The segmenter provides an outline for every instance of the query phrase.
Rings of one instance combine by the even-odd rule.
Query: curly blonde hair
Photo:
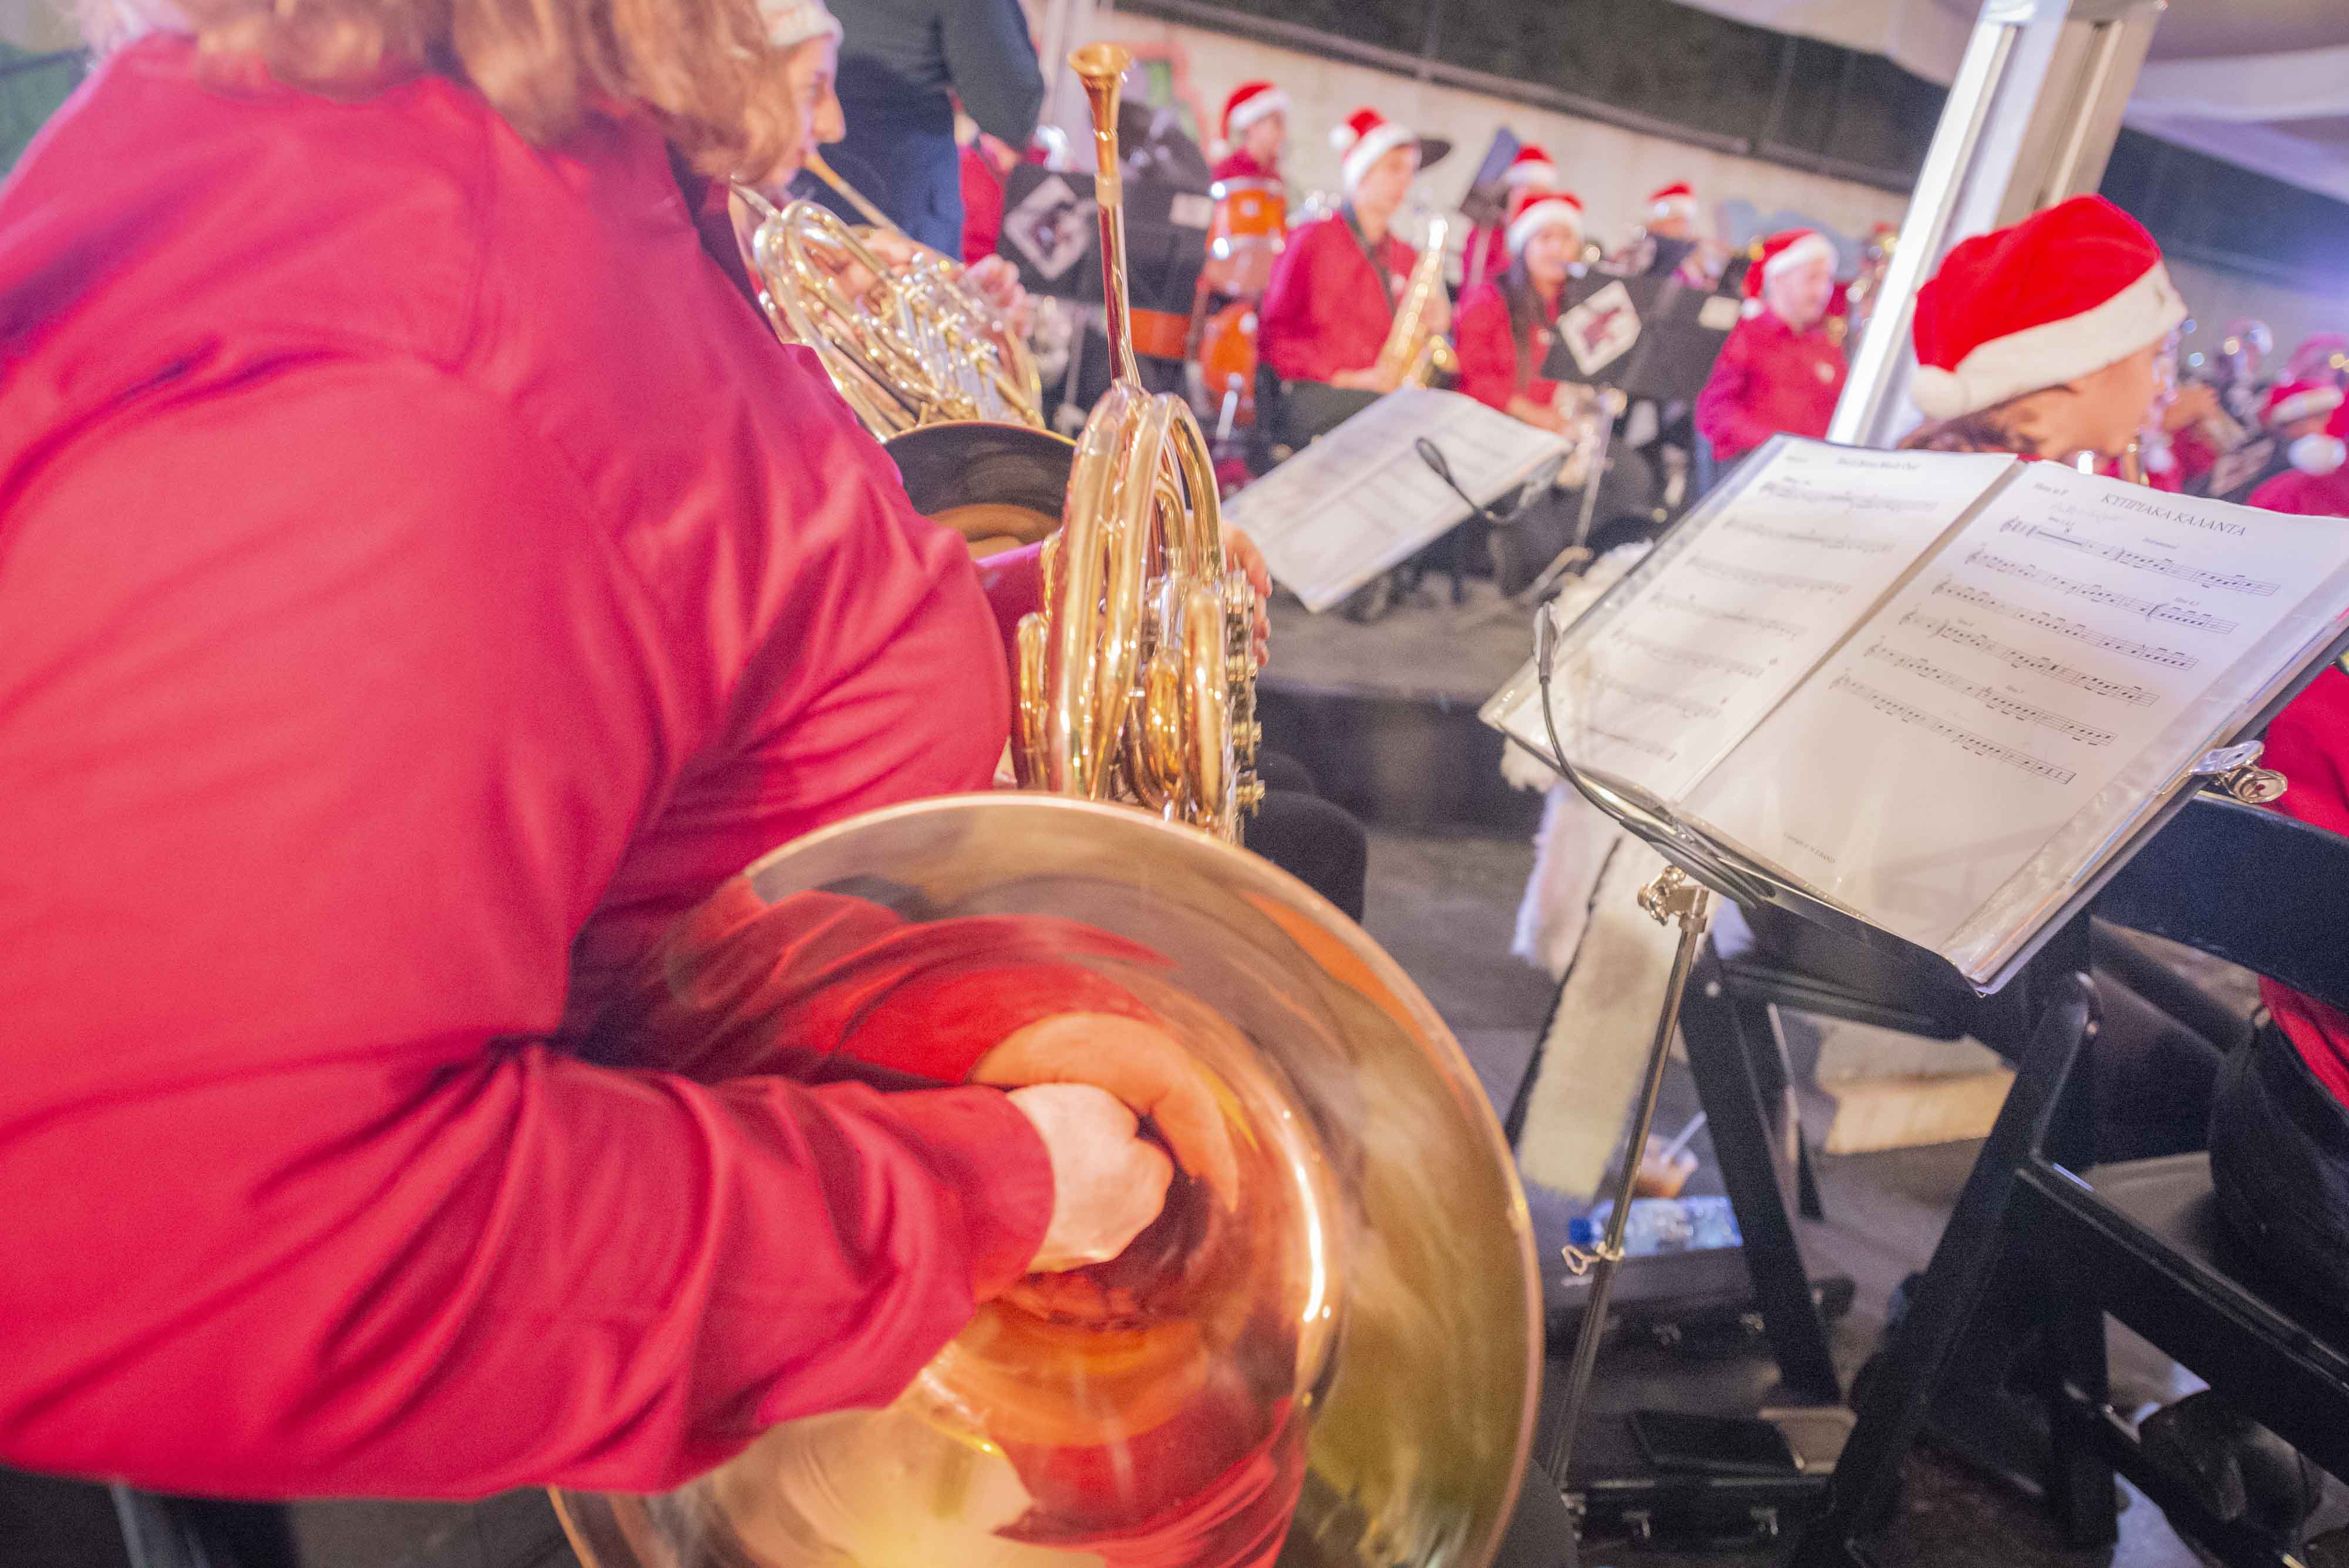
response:
[[[163,27],[192,32],[203,57],[227,69],[261,67],[281,83],[330,95],[360,94],[390,77],[420,68],[471,85],[524,138],[543,148],[560,144],[602,107],[633,102],[657,116],[669,138],[702,172],[717,177],[761,178],[795,150],[801,119],[784,73],[788,51],[772,47],[756,0],[80,0],[86,33],[102,49]]]

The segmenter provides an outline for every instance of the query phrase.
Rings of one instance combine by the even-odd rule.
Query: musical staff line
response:
[[[2011,519],[2001,524],[2000,533],[2017,533],[2136,569],[2191,582],[2211,590],[2239,593],[2257,597],[2272,597],[2282,585],[2252,578],[2244,574],[2214,572],[2177,561],[2173,557],[2148,556],[2119,545],[2105,544],[2021,519]]]
[[[1685,569],[1721,580],[1744,585],[1758,585],[1780,588],[1792,592],[1826,594],[1831,597],[1842,597],[1847,590],[1845,585],[1795,574],[1741,567],[1692,555],[1684,562]]]
[[[1765,616],[1754,615],[1711,606],[1682,595],[1658,592],[1654,600],[1656,604],[1709,619],[1723,620],[1785,638],[1796,638],[1802,636],[1804,628],[1792,623]]]
[[[1580,727],[1588,735],[1615,743],[1660,760],[1670,761],[1678,754],[1674,749],[1660,745],[1650,740],[1613,731],[1585,722]]]
[[[2127,658],[2183,671],[2194,669],[2199,661],[2196,657],[2178,650],[2112,635],[2050,613],[2011,606],[1994,596],[1950,578],[1937,584],[1931,591],[1934,596],[1949,597]]]
[[[1830,507],[1850,512],[1877,512],[1899,514],[1920,514],[1932,511],[1938,503],[1930,499],[1876,495],[1849,490],[1823,490],[1786,479],[1771,479],[1757,486],[1757,493],[1775,499],[1798,502],[1809,506]]]
[[[1593,684],[1601,691],[1611,691],[1643,703],[1667,708],[1692,719],[1705,720],[1718,717],[1723,709],[1719,701],[1708,703],[1675,693],[1659,691],[1628,682],[1611,675],[1599,674]]]
[[[1719,524],[1722,532],[1741,534],[1775,542],[1830,551],[1855,551],[1867,554],[1882,554],[1899,548],[1898,543],[1780,527],[1744,518],[1732,518]]]
[[[2148,706],[2159,701],[2159,693],[2147,687],[2116,681],[2082,670],[2048,656],[2025,651],[1943,618],[1930,617],[1913,609],[1902,617],[1899,625],[1918,627],[1927,637],[1979,651],[2006,663],[2013,669],[2039,674],[2096,695],[2139,706]]]
[[[1966,557],[1965,564],[1982,570],[2033,583],[2094,604],[2119,609],[2132,614],[2224,636],[2236,630],[2240,623],[2164,602],[2153,601],[2039,568],[1978,547]]]
[[[1977,756],[2001,763],[2057,784],[2070,784],[2077,776],[2075,771],[2047,763],[1930,714],[1845,674],[1837,677],[1829,690],[1848,693],[1902,723],[1920,727]]]
[[[1633,649],[1659,662],[1757,679],[1764,673],[1764,667],[1726,655],[1675,647],[1629,631],[1618,631],[1613,639],[1616,643]]]
[[[1934,682],[1971,700],[2000,715],[2037,725],[2089,746],[2107,746],[2116,738],[2113,732],[2079,722],[2064,715],[2029,704],[1938,665],[1922,656],[1903,653],[1878,639],[1863,655]]]

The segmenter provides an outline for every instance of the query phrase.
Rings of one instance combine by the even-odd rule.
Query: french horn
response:
[[[793,989],[776,969],[802,909],[859,900],[907,928],[886,946],[933,944],[987,982],[985,942],[1028,921],[1091,1003],[1112,986],[1165,1024],[1213,1092],[1238,1159],[1228,1199],[1179,1175],[1161,1218],[1115,1262],[1028,1283],[988,1303],[888,1407],[817,1416],[772,1428],[712,1473],[656,1498],[557,1491],[558,1511],[585,1568],[1237,1568],[1257,1564],[1485,1567],[1499,1545],[1526,1467],[1537,1403],[1543,1321],[1530,1225],[1510,1152],[1476,1078],[1431,1005],[1362,930],[1294,878],[1236,846],[1122,809],[1051,795],[999,794],[920,803],[868,815],[784,846],[720,892],[721,918],[687,920],[640,970],[637,992],[616,1009],[623,1032],[709,1043],[692,1060],[715,1074],[746,1069],[728,1054],[775,1039]]]
[[[869,226],[860,230],[821,203],[802,199],[778,207],[749,185],[735,184],[729,198],[736,230],[771,324],[781,337],[813,350],[833,384],[870,432],[883,441],[940,422],[1001,421],[1041,428],[1041,391],[1037,368],[1021,334],[967,284],[961,265],[918,244],[909,263],[893,266],[869,243],[875,230],[905,239],[896,225],[811,151],[806,166],[867,217]]]

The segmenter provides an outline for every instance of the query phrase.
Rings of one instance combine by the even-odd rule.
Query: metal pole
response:
[[[1707,928],[1712,893],[1675,867],[1669,867],[1638,893],[1640,908],[1661,924],[1679,923],[1680,934],[1614,1193],[1605,1237],[1593,1252],[1568,1246],[1565,1258],[1571,1272],[1589,1275],[1590,1288],[1577,1338],[1569,1381],[1545,1469],[1562,1491],[1568,1488],[1568,1469],[1604,1327],[1641,1156],[1651,1127],[1690,972]]]

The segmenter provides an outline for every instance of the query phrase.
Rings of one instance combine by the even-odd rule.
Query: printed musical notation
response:
[[[1755,493],[1775,500],[1801,503],[1805,506],[1847,514],[1920,514],[1935,511],[1940,504],[1933,498],[1866,493],[1852,489],[1821,488],[1797,479],[1771,478],[1755,486]]]
[[[1725,654],[1671,645],[1625,629],[1612,633],[1612,640],[1619,646],[1629,648],[1657,662],[1752,679],[1764,675],[1765,667]]]
[[[2109,745],[2116,738],[2112,732],[2082,723],[2060,714],[2032,705],[1944,668],[1921,656],[1903,653],[1878,639],[1868,647],[1864,656],[1932,681],[1973,701],[2001,715],[2043,727],[2089,746]]]
[[[2077,775],[2074,771],[2051,763],[1978,734],[1904,702],[1847,674],[1837,676],[1830,685],[1830,691],[1848,694],[1904,724],[1920,729],[1952,743],[1974,755],[1995,761],[2054,784],[2070,784]]]
[[[1598,690],[1619,694],[1641,704],[1663,708],[1694,720],[1710,720],[1719,717],[1723,709],[1720,701],[1706,701],[1632,683],[1612,674],[1599,674],[1593,682]]]
[[[1964,557],[1967,566],[2034,584],[2090,603],[2219,635],[2229,635],[2238,629],[2239,623],[2167,602],[2148,600],[2009,559],[1980,546]]]
[[[2049,656],[2027,652],[1944,618],[1929,617],[1913,609],[1901,617],[1899,626],[1918,628],[1928,638],[1952,643],[1998,659],[2015,670],[2042,675],[2095,695],[2142,707],[2160,701],[2160,693],[2150,688],[2116,681],[2079,670]]]
[[[2191,582],[2207,589],[2271,597],[2282,585],[2256,579],[2240,573],[2219,572],[2179,562],[2172,557],[2150,556],[2117,544],[2103,543],[2076,535],[2069,531],[2013,518],[2002,523],[1999,532],[2023,535],[2128,567]]]
[[[1876,556],[1901,548],[1903,541],[1855,535],[1831,534],[1815,530],[1785,527],[1750,518],[1733,517],[1720,524],[1721,532],[1828,552],[1853,552]]]
[[[1707,604],[1682,594],[1660,591],[1654,595],[1652,602],[1659,606],[1705,618],[1727,622],[1734,625],[1784,638],[1800,638],[1806,628],[1794,623],[1775,618],[1752,614]]]
[[[1685,562],[1685,569],[1720,580],[1745,586],[1761,586],[1790,592],[1841,597],[1851,591],[1847,584],[1795,574],[1740,566],[1692,554]]]
[[[2182,651],[2101,632],[2081,623],[2044,612],[2017,607],[1986,592],[1957,582],[1952,577],[1935,585],[1930,593],[2007,616],[2038,628],[2138,660],[2182,671],[2193,670],[2199,661],[2195,657]]]

